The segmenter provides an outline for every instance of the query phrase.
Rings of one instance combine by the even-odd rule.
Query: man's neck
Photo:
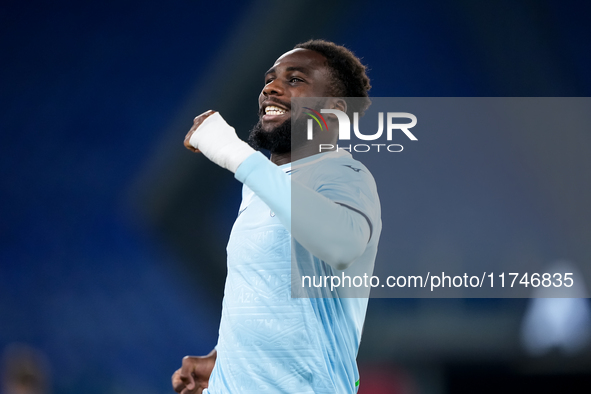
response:
[[[272,162],[278,166],[280,166],[286,164],[291,163],[291,152],[287,152],[287,153],[278,154],[276,153],[272,153],[270,158],[271,162]]]
[[[311,156],[315,155],[320,153],[317,145],[307,145],[302,147],[294,149],[289,152],[278,154],[280,153],[272,153],[270,159],[273,163],[279,166],[286,164]]]

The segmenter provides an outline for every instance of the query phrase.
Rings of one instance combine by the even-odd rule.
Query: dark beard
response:
[[[292,123],[291,118],[270,131],[266,131],[262,129],[261,120],[252,128],[248,140],[250,146],[257,150],[265,149],[274,154],[282,154],[291,152],[293,148],[304,146],[308,142],[306,139],[306,119],[297,118],[293,127],[297,131],[295,135],[292,134]]]
[[[289,119],[270,131],[263,130],[261,120],[258,121],[251,131],[248,140],[249,145],[257,150],[265,149],[274,154],[283,154],[291,151],[291,120]]]

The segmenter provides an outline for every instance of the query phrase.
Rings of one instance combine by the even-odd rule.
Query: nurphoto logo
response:
[[[327,123],[321,114],[333,114],[338,118],[339,130],[338,137],[339,141],[351,140],[351,123],[349,117],[345,112],[334,109],[321,109],[320,113],[308,107],[303,108],[311,112],[304,112],[313,119],[307,120],[307,140],[313,140],[313,125],[315,120],[321,130],[328,129]],[[410,113],[402,112],[386,112],[386,140],[391,142],[394,130],[401,131],[412,141],[417,141],[417,138],[408,130],[417,124],[417,120],[416,116]],[[399,144],[374,143],[372,144],[339,145],[325,144],[319,144],[319,152],[331,150],[343,150],[359,152],[367,152],[371,150],[376,150],[380,153],[380,148],[386,148],[381,151],[396,152],[402,152],[403,146]],[[354,111],[353,129],[354,135],[359,139],[365,141],[375,141],[382,137],[384,130],[384,112],[378,112],[378,131],[372,134],[363,134],[359,129],[359,113]],[[401,118],[409,119],[411,123],[394,123],[394,119],[403,119]]]

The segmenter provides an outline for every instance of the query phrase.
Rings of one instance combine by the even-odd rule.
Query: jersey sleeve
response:
[[[346,179],[327,171],[325,176],[319,178],[321,184],[317,191],[297,181],[297,175],[292,178],[261,154],[257,153],[248,157],[240,166],[236,172],[235,177],[246,185],[270,207],[296,240],[314,255],[339,270],[347,268],[363,253],[371,235],[371,218],[363,209],[365,204],[357,202],[357,195],[348,195],[354,189],[337,185]]]
[[[314,189],[327,198],[362,215],[367,221],[370,227],[370,235],[373,236],[374,229],[380,220],[380,205],[374,178],[366,167],[362,164],[352,159],[344,160],[335,159],[329,161],[317,170]]]

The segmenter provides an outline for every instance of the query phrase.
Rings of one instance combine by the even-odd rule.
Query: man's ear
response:
[[[347,102],[342,98],[330,98],[327,103],[328,104],[326,108],[339,110],[345,113],[347,112]]]
[[[344,99],[340,98],[339,98],[335,100],[335,102],[333,108],[341,111],[345,113],[347,113],[347,103]]]
[[[322,108],[329,109],[335,109],[341,111],[346,114],[347,108],[347,102],[343,98],[335,97],[329,97],[325,102]],[[334,114],[323,114],[327,122],[338,122],[337,116]]]

